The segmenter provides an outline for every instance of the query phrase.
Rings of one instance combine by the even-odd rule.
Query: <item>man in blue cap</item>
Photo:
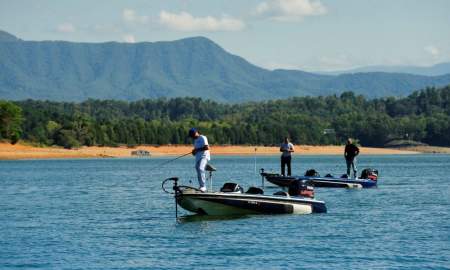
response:
[[[208,141],[206,136],[200,134],[196,128],[191,128],[189,131],[189,135],[194,141],[194,148],[192,151],[192,155],[194,155],[196,160],[195,166],[197,173],[199,185],[202,192],[206,192],[206,173],[205,168],[207,164],[210,159],[210,153],[209,148]]]

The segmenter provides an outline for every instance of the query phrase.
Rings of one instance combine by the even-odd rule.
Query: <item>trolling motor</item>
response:
[[[265,174],[264,168],[261,168],[260,170],[260,174],[262,178],[261,179],[261,186],[263,190],[264,188],[264,181],[266,173]]]
[[[165,193],[172,194],[176,194],[180,191],[179,189],[178,182],[179,178],[177,177],[166,178],[162,183],[162,188]],[[168,191],[165,187],[166,182],[168,182],[169,181],[173,181],[173,186],[172,190],[175,192]]]
[[[261,186],[264,190],[265,185],[265,181],[266,177],[275,177],[280,176],[279,174],[272,171],[270,172],[266,172],[264,168],[262,168],[260,169],[261,181]]]
[[[194,190],[198,192],[202,192],[200,189],[189,186],[183,185],[178,185],[179,178],[177,177],[170,177],[172,178],[168,178],[163,181],[161,186],[163,191],[168,194],[174,194],[175,202],[176,218],[178,218],[178,205],[177,200],[181,195],[182,197],[183,190]],[[169,182],[170,181],[174,182],[173,183],[172,190],[169,189],[165,186],[167,182]]]
[[[180,186],[178,186],[178,182],[179,178],[177,177],[166,178],[162,183],[162,188],[164,192],[170,194],[174,194],[175,202],[176,217],[178,220],[178,210],[177,197],[180,192]],[[168,182],[169,181],[173,181],[173,188],[172,186],[173,193],[172,191],[168,191],[165,187],[166,182]]]

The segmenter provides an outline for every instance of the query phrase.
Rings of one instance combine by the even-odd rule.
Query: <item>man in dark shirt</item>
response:
[[[285,136],[284,141],[280,146],[280,152],[282,152],[281,159],[281,172],[284,177],[285,173],[285,167],[287,164],[287,171],[288,171],[287,175],[290,176],[291,176],[291,156],[294,151],[294,147],[292,143],[289,140],[287,136],[286,138]]]
[[[354,178],[357,178],[357,174],[356,157],[359,153],[359,148],[355,145],[352,143],[352,139],[348,138],[345,148],[344,156],[346,160],[347,170],[347,174],[349,178],[350,176],[350,167],[352,167],[354,175]]]

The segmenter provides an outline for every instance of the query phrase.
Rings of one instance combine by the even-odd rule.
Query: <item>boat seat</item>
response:
[[[210,164],[208,164],[205,166],[205,170],[211,172],[216,171],[216,168]]]
[[[235,183],[228,182],[227,184],[226,182],[220,190],[222,192],[242,193],[243,193],[243,188],[237,184]]]
[[[264,194],[263,190],[261,188],[255,187],[251,187],[244,193],[249,194]]]
[[[272,195],[281,196],[290,197],[288,193],[284,191],[279,191],[277,192],[276,192]]]

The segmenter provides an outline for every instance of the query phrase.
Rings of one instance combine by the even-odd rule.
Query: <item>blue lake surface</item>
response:
[[[327,202],[328,213],[309,215],[266,215],[229,219],[183,218],[176,223],[173,198],[161,191],[161,182],[165,177],[178,176],[188,185],[190,180],[196,185],[193,157],[184,158],[162,167],[154,167],[169,158],[130,159],[50,160],[0,161],[0,269],[450,269],[450,155],[407,155],[403,156],[360,156],[358,168],[373,167],[380,171],[379,188],[358,190],[336,189],[316,189],[316,198]],[[236,181],[246,188],[250,185],[259,185],[261,180],[255,173],[255,157],[222,157],[214,156],[212,162],[218,169],[214,176],[214,185],[217,190],[225,181]],[[307,169],[314,168],[322,174],[331,173],[339,175],[345,172],[345,163],[341,156],[294,156],[293,171],[302,175]],[[256,157],[256,168],[279,169],[279,157]],[[275,192],[277,188],[267,188],[266,192]],[[189,214],[182,209],[183,216]]]

